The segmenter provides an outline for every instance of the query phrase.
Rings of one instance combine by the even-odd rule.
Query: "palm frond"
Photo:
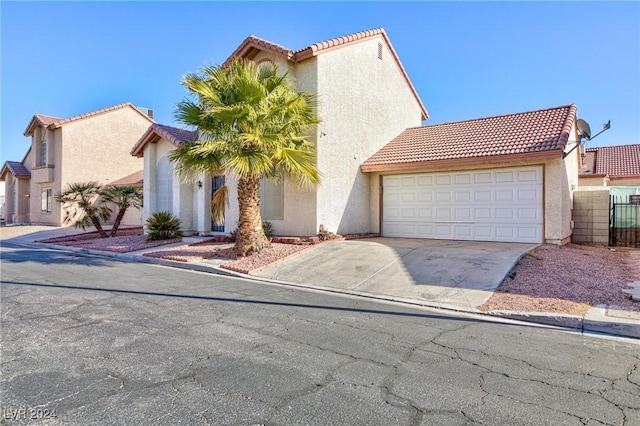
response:
[[[223,185],[215,191],[212,197],[210,205],[211,216],[213,221],[216,225],[221,225],[224,223],[225,215],[225,211],[229,204],[228,191],[228,185]]]

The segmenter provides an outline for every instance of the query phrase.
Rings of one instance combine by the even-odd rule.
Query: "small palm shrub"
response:
[[[182,236],[183,234],[180,228],[180,220],[167,211],[154,212],[146,221],[148,231],[147,240],[161,240],[177,238]]]

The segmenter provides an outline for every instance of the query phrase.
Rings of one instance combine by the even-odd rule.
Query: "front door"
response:
[[[211,199],[213,199],[213,195],[219,188],[225,184],[225,176],[223,175],[212,176],[212,186]],[[211,220],[211,232],[224,232],[224,223],[218,225]]]

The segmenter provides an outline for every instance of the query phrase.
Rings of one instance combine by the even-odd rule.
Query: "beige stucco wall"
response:
[[[325,53],[317,57],[318,77],[318,90],[320,98],[319,114],[323,121],[318,127],[318,166],[324,177],[322,185],[318,188],[316,227],[323,223],[331,231],[343,234],[369,232],[370,177],[359,170],[363,162],[405,129],[421,125],[421,109],[381,36],[357,44]],[[383,43],[382,59],[378,58],[378,43]]]
[[[183,179],[174,171],[171,184],[172,196],[172,204],[170,210],[172,214],[180,219],[182,231],[187,235],[198,233],[208,233],[211,228],[207,224],[205,216],[210,217],[205,209],[205,203],[208,207],[207,192],[211,190],[210,179],[200,177],[192,181]],[[159,211],[158,198],[162,190],[157,183],[156,169],[161,161],[165,161],[169,152],[175,149],[174,145],[162,137],[157,143],[148,143],[143,150],[144,172],[143,185],[144,203],[141,222],[146,225],[146,220],[155,212]],[[204,184],[200,189],[197,184],[198,180]],[[174,163],[170,163],[174,170]]]
[[[590,187],[606,187],[607,185],[608,179],[605,177],[599,176],[601,177],[588,177],[580,176],[579,179],[579,188],[592,186]]]
[[[284,204],[284,220],[270,220],[277,235],[312,235],[317,233],[320,224],[325,224],[330,231],[341,233],[369,232],[369,176],[360,172],[360,164],[406,128],[421,125],[421,109],[381,36],[366,41],[324,53],[295,64],[262,52],[253,59],[257,62],[267,57],[276,62],[281,69],[287,69],[296,82],[298,89],[318,94],[318,115],[321,122],[310,139],[317,144],[317,164],[322,176],[321,184],[315,189],[299,188],[289,179],[285,179]],[[237,220],[237,203],[235,193],[231,201],[229,220]],[[383,60],[378,59],[378,42],[383,43]]]
[[[52,188],[53,195],[63,190],[70,183],[96,181],[104,185],[140,170],[143,166],[142,159],[130,156],[130,149],[147,129],[150,123],[144,116],[130,108],[125,107],[65,124],[61,127],[53,130],[37,128],[32,138],[32,149],[33,155],[29,162],[31,170],[36,164],[39,143],[44,137],[47,141],[47,163],[53,166],[53,181],[37,183],[31,182],[31,222],[39,224],[61,225],[64,213],[61,206],[54,201],[51,213],[41,213],[41,190],[48,187]]]
[[[39,152],[41,139],[47,140],[47,167],[53,167],[53,180],[46,182],[36,182],[36,178],[31,180],[31,202],[30,206],[31,216],[31,223],[36,224],[61,225],[64,219],[65,213],[61,205],[55,202],[55,195],[63,190],[69,182],[63,183],[61,178],[63,169],[62,154],[62,129],[48,129],[40,127],[36,128],[32,137],[32,148],[24,165],[28,164],[33,176],[35,174],[42,170],[42,166],[37,166],[40,156]],[[42,201],[42,188],[51,188],[52,192],[53,200],[50,213],[41,211]]]
[[[588,243],[609,245],[609,188],[592,188],[585,190],[580,189],[574,192],[574,199],[573,214],[574,228],[572,238],[572,242],[577,243]]]

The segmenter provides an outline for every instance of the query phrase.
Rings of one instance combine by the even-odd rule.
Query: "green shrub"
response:
[[[154,212],[146,221],[148,233],[147,236],[147,240],[161,240],[177,238],[182,236],[183,234],[180,228],[180,220],[167,211]]]
[[[270,239],[273,235],[273,225],[269,222],[263,221],[262,224],[263,231],[266,237]]]

